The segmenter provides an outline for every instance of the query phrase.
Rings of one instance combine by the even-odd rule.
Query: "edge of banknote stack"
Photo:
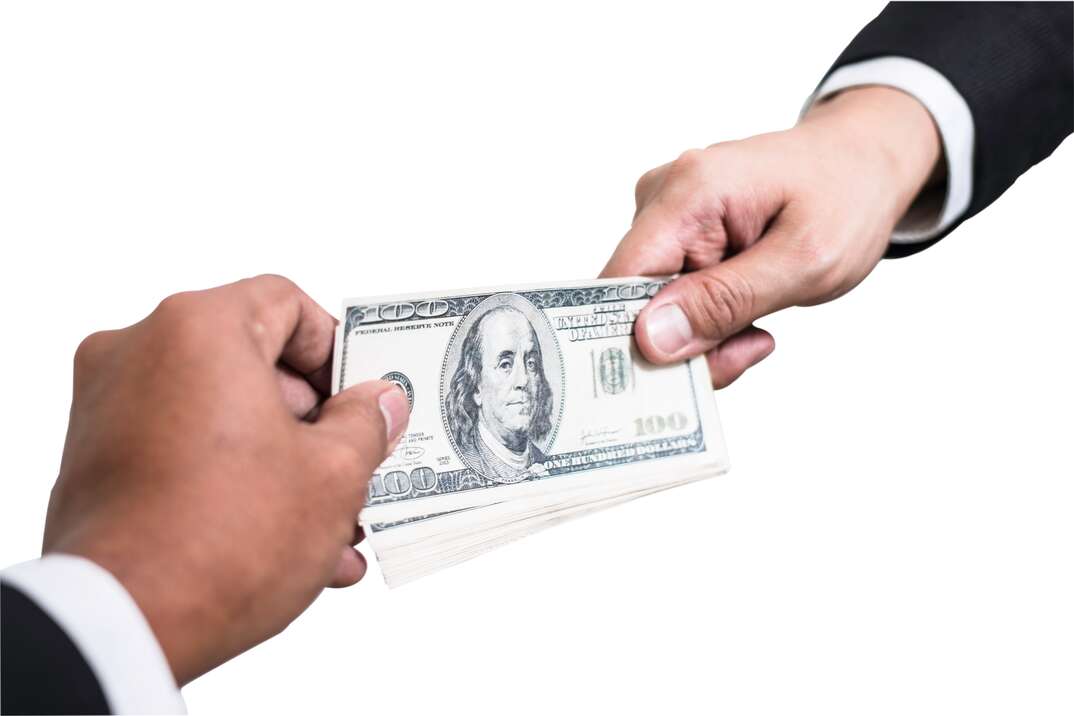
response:
[[[669,366],[655,367],[640,356],[633,341],[633,323],[639,311],[669,280],[635,277],[407,294],[344,300],[334,355],[333,393],[373,378],[393,381],[406,393],[412,409],[411,422],[395,450],[371,478],[367,503],[360,517],[387,585],[397,586],[567,520],[654,493],[725,473],[729,466],[705,357]]]

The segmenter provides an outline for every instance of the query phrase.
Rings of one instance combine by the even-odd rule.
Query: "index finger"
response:
[[[662,206],[651,204],[640,212],[630,229],[620,241],[600,275],[601,278],[628,276],[655,276],[676,274],[683,270],[685,254],[678,242],[677,234],[682,222],[674,219]]]
[[[305,377],[321,392],[328,393],[330,375],[327,370],[331,362],[336,320],[292,281],[281,276],[263,275],[237,282],[225,288],[241,296],[240,302],[249,331],[266,361],[272,366],[282,362]]]

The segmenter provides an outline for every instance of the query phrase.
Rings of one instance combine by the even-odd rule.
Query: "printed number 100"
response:
[[[680,412],[675,412],[665,416],[657,415],[653,415],[643,418],[639,418],[635,419],[636,436],[640,437],[654,435],[658,435],[669,429],[674,430],[680,430],[684,428],[688,422],[686,416]]]

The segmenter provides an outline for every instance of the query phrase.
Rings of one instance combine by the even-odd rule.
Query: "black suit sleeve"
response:
[[[1074,129],[1074,2],[892,2],[854,38],[827,74],[845,65],[885,56],[901,56],[919,61],[942,73],[965,99],[971,111],[975,129],[972,197],[967,211],[940,236],[918,244],[891,245],[888,256],[905,256],[927,247],[993,202],[1026,170],[1049,155]]]
[[[108,714],[110,710],[102,689],[91,669],[77,647],[62,629],[26,595],[12,586],[0,583],[0,711],[4,714]]]

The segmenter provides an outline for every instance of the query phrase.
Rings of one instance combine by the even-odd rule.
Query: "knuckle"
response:
[[[668,177],[669,181],[688,181],[697,178],[701,173],[705,158],[705,150],[693,148],[685,151],[670,164],[668,168]]]
[[[695,170],[702,164],[705,154],[705,150],[697,148],[691,148],[682,152],[673,163],[672,167],[680,171],[691,171]]]
[[[100,368],[103,357],[109,352],[114,340],[115,331],[105,331],[92,333],[81,341],[75,352],[73,362],[73,372],[75,390],[79,391],[87,382],[93,373]]]
[[[200,346],[213,334],[213,328],[209,324],[212,314],[206,312],[203,292],[184,292],[165,297],[151,315],[149,321],[150,330],[154,340],[161,344],[175,347],[192,346]]]
[[[297,291],[298,287],[293,281],[279,274],[265,273],[256,276],[247,280],[251,286],[259,288],[264,288],[277,291]]]
[[[148,322],[154,334],[158,339],[168,343],[186,343],[192,338],[193,330],[199,322],[197,318],[199,298],[195,292],[184,292],[171,295],[162,300],[150,316]]]
[[[813,273],[827,273],[835,266],[836,262],[835,254],[829,247],[828,243],[824,241],[814,232],[808,232],[799,236],[796,243],[801,263]]]
[[[697,274],[696,289],[693,293],[693,308],[698,320],[699,327],[708,338],[719,339],[727,337],[749,321],[755,302],[755,294],[749,282],[744,278],[730,271]]]
[[[191,309],[195,301],[195,296],[194,292],[181,292],[167,296],[161,301],[153,313],[154,316],[162,318],[171,318],[188,313]]]
[[[657,181],[659,173],[659,169],[653,169],[644,173],[636,182],[634,192],[635,202],[638,207],[645,203],[653,187]]]
[[[746,140],[722,140],[709,145],[704,149],[709,150],[724,148],[722,149],[732,148],[740,144]]]
[[[796,244],[797,258],[810,293],[820,296],[825,296],[839,290],[843,281],[840,256],[830,243],[814,232],[806,232],[798,237]]]
[[[692,213],[696,211],[707,211],[709,206],[721,195],[721,187],[725,182],[712,171],[712,160],[706,149],[692,149],[685,152],[667,166],[658,197],[661,202],[677,213]]]
[[[106,349],[109,342],[108,332],[95,332],[84,338],[77,347],[75,352],[74,359],[76,366],[89,366],[93,364]]]
[[[276,321],[276,306],[271,300],[265,297],[256,297],[251,300],[246,312],[251,326],[256,326],[259,333],[265,326],[272,326]]]
[[[262,274],[245,281],[246,295],[246,310],[253,324],[270,325],[275,321],[276,315],[281,305],[292,299],[296,295],[300,293],[299,287],[291,280],[278,274]]]

